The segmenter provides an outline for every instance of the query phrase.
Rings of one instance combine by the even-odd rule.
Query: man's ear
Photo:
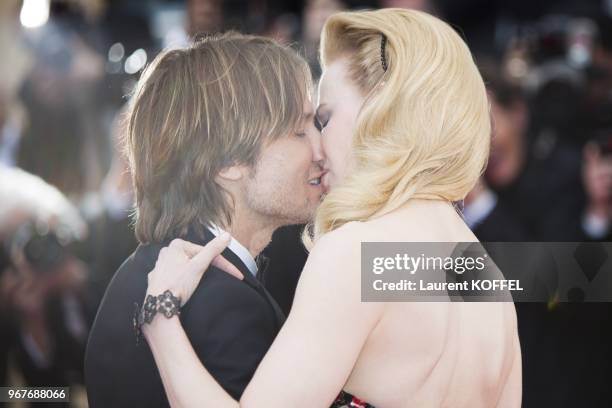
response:
[[[246,173],[246,167],[242,165],[233,165],[224,168],[218,173],[217,178],[221,180],[230,181],[237,181],[244,177]]]

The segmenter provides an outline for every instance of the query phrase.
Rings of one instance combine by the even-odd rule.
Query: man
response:
[[[322,193],[320,184],[322,155],[317,132],[314,127],[310,99],[310,75],[306,63],[291,51],[265,38],[230,33],[216,37],[209,37],[186,49],[168,51],[160,55],[144,73],[132,99],[129,114],[127,142],[137,204],[136,235],[141,244],[116,273],[107,290],[91,332],[86,355],[85,371],[90,407],[160,407],[168,404],[151,352],[143,339],[138,345],[133,326],[135,303],[142,304],[147,286],[147,275],[153,268],[161,248],[177,236],[203,245],[221,231],[226,230],[234,237],[223,255],[246,276],[243,282],[219,270],[211,270],[200,284],[192,298],[181,310],[181,320],[199,357],[229,394],[238,399],[282,325],[284,317],[278,306],[256,277],[259,272],[254,258],[268,243],[274,230],[283,225],[306,222],[312,215]]]

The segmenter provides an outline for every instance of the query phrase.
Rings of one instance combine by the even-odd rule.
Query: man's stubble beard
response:
[[[252,212],[274,224],[278,227],[292,225],[304,224],[311,221],[320,202],[310,203],[307,197],[303,197],[303,202],[291,202],[294,192],[283,182],[275,183],[271,183],[265,186],[258,185],[257,180],[253,177],[245,190],[245,195],[248,207]]]
[[[296,205],[296,203],[291,203],[281,194],[277,193],[263,197],[249,194],[247,197],[248,208],[261,217],[267,219],[278,227],[291,225],[304,224],[310,222],[313,218],[316,210],[316,206],[314,206],[305,198],[301,205]]]

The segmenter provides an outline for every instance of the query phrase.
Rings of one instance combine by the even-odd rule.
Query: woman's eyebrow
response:
[[[320,110],[325,108],[326,105],[324,104],[319,104],[319,105],[316,110],[315,115],[318,116],[320,115]]]

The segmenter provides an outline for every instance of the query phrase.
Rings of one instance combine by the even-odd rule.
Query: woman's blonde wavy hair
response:
[[[320,205],[313,224],[305,234],[305,241],[308,247],[322,235],[352,221],[366,221],[398,209],[414,198],[456,201],[463,199],[475,184],[486,166],[490,143],[490,126],[489,105],[484,83],[467,46],[453,28],[437,18],[419,11],[400,9],[383,9],[374,11],[341,12],[330,17],[323,28],[320,55],[322,68],[343,57],[347,60],[351,79],[367,98],[359,114],[353,142],[355,169],[339,186],[333,188]],[[383,34],[386,38],[385,57],[387,69],[383,69],[381,47]]]

